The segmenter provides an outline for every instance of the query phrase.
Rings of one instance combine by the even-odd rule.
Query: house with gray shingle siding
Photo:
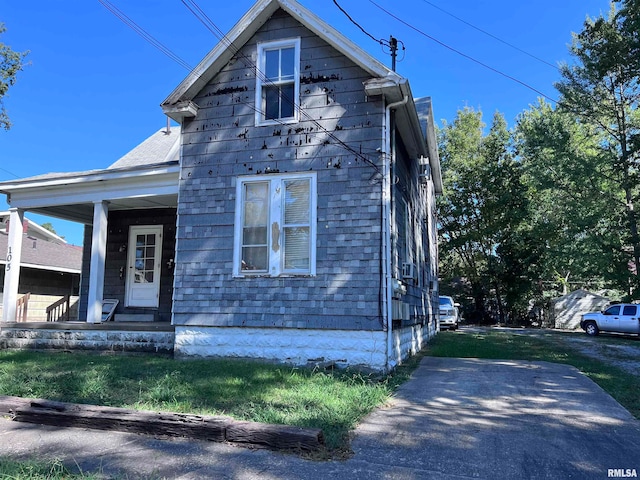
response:
[[[178,357],[234,357],[263,359],[300,365],[318,363],[388,370],[421,348],[437,329],[437,244],[434,201],[442,186],[430,99],[425,100],[419,117],[408,80],[387,68],[305,8],[291,0],[259,0],[161,105],[164,112],[180,126],[161,130],[105,170],[46,176],[0,184],[0,190],[11,196],[12,214],[18,219],[24,210],[44,211],[87,224],[80,312],[87,322],[101,328],[101,304],[106,297],[119,300],[114,318],[171,324],[175,333],[173,352]],[[43,201],[43,190],[56,200]]]

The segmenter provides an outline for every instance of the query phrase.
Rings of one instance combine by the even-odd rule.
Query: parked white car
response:
[[[439,311],[440,329],[450,329],[455,330],[458,328],[459,320],[459,303],[455,303],[452,297],[446,296],[439,296]]]
[[[584,314],[580,322],[580,327],[589,335],[596,336],[600,331],[624,333],[640,334],[640,305],[634,304],[614,304],[605,309],[604,311]]]

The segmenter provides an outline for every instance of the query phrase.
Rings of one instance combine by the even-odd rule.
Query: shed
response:
[[[593,293],[583,289],[579,289],[570,293],[552,300],[552,312],[555,328],[566,329],[579,329],[580,320],[582,314],[594,311],[599,311],[610,302],[609,298]]]

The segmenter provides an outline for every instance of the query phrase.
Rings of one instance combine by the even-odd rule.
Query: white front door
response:
[[[162,226],[131,226],[129,234],[127,274],[127,283],[125,301],[126,306],[137,307],[158,307],[159,301],[160,276],[162,243]]]

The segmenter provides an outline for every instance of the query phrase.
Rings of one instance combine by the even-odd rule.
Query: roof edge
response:
[[[403,78],[391,70],[309,10],[293,0],[260,0],[245,14],[223,38],[170,94],[160,105],[165,113],[180,124],[185,117],[194,116],[197,112],[197,105],[194,110],[186,106],[194,97],[223,67],[233,56],[257,31],[277,9],[281,8],[307,28],[374,77],[394,77],[398,82]]]
[[[35,177],[12,181],[0,182],[0,193],[10,194],[13,191],[25,188],[35,188],[60,185],[65,184],[86,183],[92,181],[102,181],[128,177],[130,173],[138,174],[141,172],[148,171],[148,175],[161,175],[169,173],[179,173],[179,161],[170,161],[140,166],[136,166],[110,169],[104,169],[78,172],[62,173],[57,176],[39,177]]]

